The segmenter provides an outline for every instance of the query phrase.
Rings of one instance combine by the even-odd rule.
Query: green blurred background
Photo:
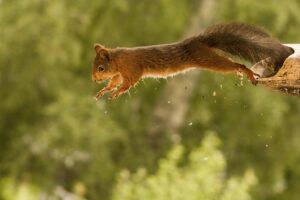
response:
[[[165,80],[146,79],[126,94],[113,102],[104,98],[96,102],[92,98],[102,86],[91,82],[91,64],[94,56],[93,43],[97,42],[109,47],[143,45],[172,42],[193,34],[214,23],[233,21],[245,22],[264,27],[286,44],[300,42],[300,0],[277,1],[273,0],[141,0],[89,0],[0,0],[0,92],[1,96],[0,113],[0,199],[7,200],[55,199],[146,200],[235,200],[261,199],[270,200],[298,200],[300,196],[300,106],[299,99],[274,92],[260,86],[254,87],[246,81],[241,81],[234,75],[225,75],[202,71],[198,74],[194,71]]]

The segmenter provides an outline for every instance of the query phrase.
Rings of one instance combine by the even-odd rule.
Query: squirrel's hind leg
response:
[[[255,77],[256,76],[260,77],[259,75],[254,73],[251,69],[248,68],[244,65],[238,63],[232,62],[232,65],[226,65],[226,67],[222,67],[222,70],[218,69],[221,71],[226,72],[235,72],[245,74],[249,80],[250,80],[253,85],[256,85],[258,82]]]
[[[256,76],[260,77],[259,75],[255,73],[251,70],[245,66],[244,65],[240,65],[239,70],[238,68],[238,72],[242,72],[242,73],[246,74],[247,78],[250,80],[253,85],[256,85],[258,82],[255,77]]]
[[[257,84],[257,80],[256,80],[254,75],[257,75],[244,65],[234,62],[232,60],[220,55],[215,52],[208,49],[207,49],[201,58],[205,55],[205,59],[200,59],[200,58],[195,60],[197,65],[214,71],[227,72],[241,72],[247,75],[248,79],[255,85]]]

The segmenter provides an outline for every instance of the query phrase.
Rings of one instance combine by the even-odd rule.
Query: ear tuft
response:
[[[97,54],[99,54],[101,57],[107,59],[108,61],[110,57],[110,53],[109,50],[102,45],[98,44],[94,44],[94,48]]]
[[[96,43],[95,45],[94,43],[94,48],[97,54],[98,53],[102,50],[100,49],[104,49],[106,48],[102,45]]]

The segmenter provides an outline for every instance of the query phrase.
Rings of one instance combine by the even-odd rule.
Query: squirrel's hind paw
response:
[[[253,85],[257,85],[258,83],[258,81],[256,77],[255,76],[255,75],[249,78],[249,79]]]

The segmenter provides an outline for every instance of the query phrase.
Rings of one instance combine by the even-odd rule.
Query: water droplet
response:
[[[267,144],[264,146],[267,148],[270,146]]]
[[[191,122],[187,125],[192,126],[194,124]]]
[[[166,103],[170,104],[172,102],[170,100]]]
[[[213,94],[213,96],[216,96],[216,91],[214,91]]]

